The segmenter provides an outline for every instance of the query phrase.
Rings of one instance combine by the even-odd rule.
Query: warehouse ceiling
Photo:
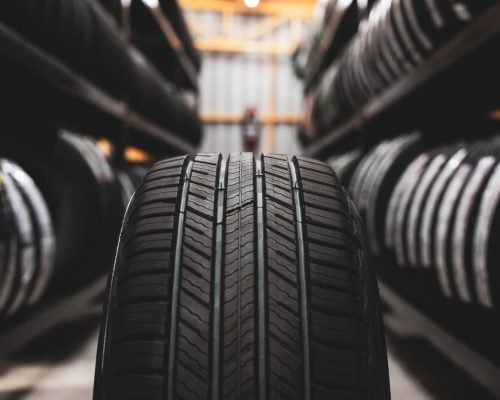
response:
[[[180,3],[183,8],[189,10],[206,11],[246,13],[281,16],[300,16],[306,18],[310,18],[317,3],[316,0],[260,0],[255,7],[248,7],[243,0],[180,0]]]

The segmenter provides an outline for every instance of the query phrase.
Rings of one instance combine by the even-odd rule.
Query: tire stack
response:
[[[314,104],[311,111],[313,123],[311,135],[318,135],[324,133],[340,118],[359,110],[370,100],[409,74],[419,66],[437,49],[494,2],[489,0],[482,1],[396,0],[394,1],[380,1],[374,5],[370,12],[369,17],[361,22],[358,32],[341,56],[326,72],[316,90]]]
[[[334,0],[329,0],[318,6],[316,13],[318,19],[314,28],[307,46],[307,53],[304,68],[304,76],[307,85],[311,85],[324,71],[338,55],[346,44],[356,33],[358,28],[360,16],[360,10],[357,2],[341,2]],[[322,57],[318,61],[318,55]]]
[[[151,51],[143,53],[129,43],[109,13],[96,0],[42,0],[34,2],[30,0],[20,0],[9,4],[0,2],[0,22],[29,43],[39,47],[42,52],[47,54],[93,84],[113,98],[125,102],[132,110],[187,142],[196,145],[200,143],[202,134],[201,124],[195,113],[179,92],[178,88],[163,75],[152,63],[157,62],[157,67],[167,69],[173,62],[173,57],[165,57],[163,36],[158,43],[156,35]],[[24,69],[17,68],[11,79],[17,83],[14,87],[11,100],[18,101],[24,97],[19,94],[27,91],[26,96],[32,97],[36,87],[42,84],[33,85],[29,75],[25,77]],[[75,126],[88,131],[79,119],[72,124],[63,124],[63,126]],[[9,73],[11,63],[3,59],[0,67],[6,66],[7,70],[1,73]],[[169,8],[175,8],[177,1],[161,1]],[[38,95],[42,99],[48,97],[47,92],[43,90]],[[177,80],[168,71],[164,71],[173,82]],[[66,104],[58,104],[55,108],[66,109]],[[183,84],[183,77],[179,75],[178,83]],[[21,102],[19,108],[27,106]],[[102,128],[95,127],[96,132]],[[152,26],[157,26],[153,20]]]
[[[500,141],[496,139],[485,142],[447,146],[421,155],[413,161],[402,175],[393,192],[386,218],[386,223],[390,232],[385,238],[387,247],[394,249],[400,267],[432,270],[443,295],[467,303],[473,303],[490,308],[498,306],[499,286],[495,285],[498,275],[495,246],[500,230],[500,225],[498,220],[500,189],[498,185],[500,170],[497,166],[499,158]],[[405,202],[397,199],[410,199]],[[391,215],[398,215],[395,220]]]
[[[344,181],[366,224],[371,253],[382,261],[381,274],[403,275],[416,278],[411,284],[425,287],[424,295],[445,298],[459,305],[464,303],[490,309],[498,308],[500,304],[500,273],[497,267],[500,257],[496,248],[500,234],[500,137],[472,143],[457,143],[431,149],[425,149],[419,134],[411,134],[382,142],[371,150],[359,161],[351,157],[351,164],[357,164],[350,178]],[[342,171],[343,160],[353,156],[347,154],[332,159],[333,168]],[[391,271],[391,265],[395,265],[397,269]]]
[[[45,297],[53,297],[82,286],[90,280],[104,273],[110,265],[120,222],[128,203],[145,172],[139,167],[113,168],[93,139],[62,131],[51,148],[38,152],[8,150],[9,158],[0,158],[0,225],[1,229],[0,258],[0,311],[2,318],[10,317],[37,304]]]
[[[53,273],[56,243],[53,222],[46,203],[39,189],[26,172],[15,163],[6,159],[0,159],[0,196],[1,220],[0,224],[2,232],[0,270],[0,312],[3,318],[10,317],[17,313],[22,309],[36,304],[43,297]]]

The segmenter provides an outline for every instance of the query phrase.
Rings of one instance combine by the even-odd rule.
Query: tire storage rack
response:
[[[325,67],[308,70],[307,57],[295,57],[295,67],[305,79],[306,113],[300,134],[307,156],[328,160],[351,195],[366,224],[372,254],[378,266],[382,299],[393,312],[386,317],[386,327],[400,334],[425,337],[492,394],[499,396],[500,356],[498,344],[500,333],[498,295],[498,252],[495,248],[500,229],[498,222],[498,136],[500,125],[496,110],[500,103],[498,67],[500,43],[500,1],[393,0],[375,2],[360,21],[356,34],[342,44]],[[314,57],[328,56],[328,44],[336,41],[330,37]],[[298,52],[312,46],[304,43]]]
[[[201,125],[196,115],[197,79],[200,67],[200,57],[194,47],[177,1],[161,1],[156,5],[141,1],[123,2],[111,0],[22,1],[0,5],[0,72],[2,76],[0,154],[0,184],[2,281],[0,335],[3,344],[0,355],[4,359],[38,336],[62,322],[101,312],[101,303],[121,221],[130,197],[146,172],[144,166],[129,163],[129,150],[142,155],[141,162],[148,164],[159,158],[181,154],[193,154],[201,137]],[[109,151],[103,151],[102,139]]]

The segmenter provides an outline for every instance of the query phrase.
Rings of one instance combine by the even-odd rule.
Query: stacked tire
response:
[[[338,55],[349,41],[356,33],[361,18],[360,11],[360,7],[356,2],[346,3],[337,2],[336,0],[329,0],[318,6],[316,13],[318,18],[317,25],[313,27],[313,31],[307,46],[307,53],[305,54],[304,75],[307,86],[315,85],[317,79]]]
[[[326,164],[300,157],[266,155],[257,160],[250,154],[231,154],[227,160],[216,154],[198,154],[195,158],[180,157],[158,162],[149,172],[131,202],[124,220],[115,265],[111,274],[98,352],[94,399],[240,399],[244,398],[295,399],[330,399],[334,398],[389,399],[389,393],[385,349],[375,277],[366,256],[361,224],[353,206],[332,170]]]
[[[499,234],[498,211],[500,192],[497,182],[499,176],[497,170],[499,143],[498,139],[480,143],[449,146],[421,156],[410,165],[401,178],[393,194],[386,220],[388,225],[395,224],[394,235],[387,235],[386,244],[397,252],[399,265],[417,268],[434,269],[442,293],[448,298],[455,298],[467,303],[473,302],[488,307],[498,306],[499,287],[495,284],[497,276],[495,242]],[[401,216],[400,223],[391,219],[391,212]],[[417,185],[409,185],[410,181],[415,179],[416,174],[420,175]],[[400,197],[411,198],[406,204],[396,199]],[[400,233],[402,225],[406,226],[404,238]]]
[[[39,189],[25,171],[12,161],[5,159],[0,159],[0,197],[1,219],[0,224],[2,231],[0,270],[0,311],[3,317],[10,317],[24,308],[36,304],[44,294],[52,275],[54,266],[55,246],[55,240],[53,222],[46,203]]]
[[[500,301],[500,286],[496,284],[499,273],[496,267],[498,260],[496,245],[500,232],[500,138],[496,137],[479,142],[450,144],[439,148],[425,149],[418,134],[413,134],[382,142],[362,158],[347,184],[353,199],[366,223],[371,253],[400,267],[400,271],[407,271],[408,276],[418,273],[429,288],[435,286],[445,298],[459,302],[478,305],[489,308],[497,308]],[[332,163],[338,162],[342,157],[337,157]]]
[[[130,198],[140,182],[143,171],[138,167],[114,168],[104,156],[93,139],[65,132],[61,132],[54,143],[37,152],[24,148],[5,150],[11,159],[0,159],[0,225],[1,229],[0,258],[0,313],[4,319],[37,304],[46,297],[54,297],[84,285],[90,280],[104,274],[112,263],[112,256],[120,221]]]
[[[163,48],[164,38],[157,35],[137,41],[135,35],[132,39],[141,49],[131,46],[115,22],[97,0],[41,0],[34,2],[30,0],[19,0],[10,4],[0,2],[0,22],[29,44],[39,47],[41,52],[45,53],[95,85],[107,95],[126,103],[132,110],[176,136],[193,145],[199,145],[202,135],[202,126],[196,114],[181,95],[175,84],[175,77],[168,73],[173,62],[172,57],[165,59]],[[19,109],[25,109],[27,104],[23,103],[21,93],[32,98],[34,90],[44,100],[49,94],[44,90],[37,92],[35,88],[46,88],[46,82],[33,80],[31,76],[26,76],[15,63],[17,69],[11,78],[17,85],[9,93]],[[162,6],[179,14],[177,2],[161,1]],[[12,71],[9,61],[3,60],[2,66],[7,66],[6,71],[2,69],[2,73],[6,74]],[[166,79],[152,63],[165,70],[171,81]],[[70,120],[75,126],[85,126],[79,118]],[[142,6],[140,2],[133,1],[132,5],[134,9]],[[51,111],[49,118],[53,118],[54,107],[43,111]],[[40,111],[38,107],[32,111],[35,117]],[[67,110],[67,104],[61,104],[61,110]],[[132,18],[134,26],[140,20]],[[72,118],[72,115],[64,115],[64,118]],[[149,27],[155,27],[154,21]],[[188,42],[184,41],[184,50]],[[53,121],[54,125],[59,125],[57,121]]]
[[[380,1],[374,5],[370,12],[369,17],[361,22],[358,32],[340,58],[325,73],[315,93],[315,102],[311,112],[314,125],[312,134],[323,134],[338,120],[362,108],[365,104],[409,74],[418,67],[437,49],[445,43],[491,5],[494,1],[445,1],[397,0],[395,1]]]

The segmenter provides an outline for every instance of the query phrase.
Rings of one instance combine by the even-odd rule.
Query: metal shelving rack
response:
[[[150,10],[165,38],[175,53],[180,64],[183,68],[193,87],[197,92],[198,90],[197,72],[194,65],[187,55],[183,44],[160,6],[148,7]]]
[[[451,67],[459,63],[474,51],[483,46],[500,33],[500,4],[493,5],[464,29],[427,59],[425,63],[414,70],[411,74],[404,78],[372,100],[359,111],[338,124],[305,149],[305,155],[313,157],[323,158],[328,155],[337,144],[351,136],[356,135],[363,130],[365,126],[383,115],[388,115],[398,102],[407,101],[417,91],[432,81],[433,82],[441,76]],[[492,51],[498,51],[498,47],[493,46]]]
[[[0,53],[6,58],[27,69],[46,83],[55,96],[76,106],[85,108],[86,120],[100,121],[104,118],[110,124],[111,130],[103,129],[101,133],[113,140],[121,140],[124,130],[128,131],[132,143],[137,146],[152,149],[158,148],[180,153],[195,153],[195,148],[171,132],[161,127],[139,113],[129,108],[126,103],[111,96],[39,47],[28,41],[10,29],[0,22]],[[68,120],[64,112],[57,117],[63,125],[73,126],[79,122]],[[93,132],[92,127],[86,127],[86,131]]]
[[[15,113],[16,119],[27,110],[29,117],[34,110],[33,120],[28,123],[36,126],[41,131],[45,130],[43,126],[38,127],[38,122],[51,124],[55,123],[61,128],[75,129],[82,133],[108,138],[122,149],[127,145],[133,145],[151,152],[156,155],[191,154],[196,153],[196,148],[181,137],[164,128],[130,107],[124,99],[116,98],[43,49],[12,30],[5,24],[0,22],[0,54],[6,71],[20,72],[25,82],[5,79],[4,83],[11,89],[20,83],[33,89],[33,93],[20,90],[21,98],[31,104],[16,103],[16,107],[20,107],[19,114]],[[0,349],[0,358],[4,361],[36,338],[60,324],[90,315],[100,315],[106,288],[107,277],[103,273],[70,292],[65,293],[57,297],[50,295],[34,306],[6,320],[0,322],[0,339],[4,345]],[[194,65],[185,52],[184,46],[162,9],[151,9],[168,43],[175,52],[193,87],[197,90],[197,73]],[[51,113],[47,118],[43,117],[47,112]],[[40,103],[41,96],[45,101]],[[51,140],[45,137],[41,140]]]

